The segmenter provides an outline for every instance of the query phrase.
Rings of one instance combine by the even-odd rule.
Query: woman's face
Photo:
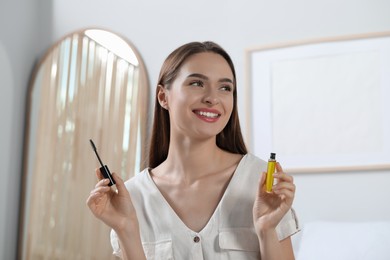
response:
[[[182,65],[176,78],[169,89],[163,88],[160,89],[159,97],[160,101],[162,100],[169,112],[172,132],[197,138],[207,138],[215,136],[223,130],[227,123],[231,115],[233,108],[233,99],[234,81],[233,74],[230,67],[226,61],[221,55],[209,52],[191,55]]]

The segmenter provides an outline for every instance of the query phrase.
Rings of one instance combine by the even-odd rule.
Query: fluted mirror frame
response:
[[[87,196],[96,183],[94,171],[99,165],[89,143],[89,139],[93,139],[98,149],[103,162],[109,165],[111,171],[118,173],[126,180],[146,166],[146,140],[148,119],[148,83],[146,69],[138,52],[129,41],[108,30],[97,28],[89,28],[70,33],[62,38],[49,49],[34,69],[27,99],[26,112],[26,120],[19,228],[18,259],[114,259],[109,241],[109,228],[94,218],[85,204]],[[100,31],[122,40],[121,44],[128,48],[127,52],[121,53],[108,47],[114,40],[102,42],[92,34]]]

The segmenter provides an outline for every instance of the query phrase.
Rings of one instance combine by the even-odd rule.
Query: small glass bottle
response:
[[[267,168],[266,185],[266,192],[270,193],[272,192],[272,188],[274,183],[274,179],[273,175],[275,171],[276,163],[276,155],[275,153],[271,153],[270,156],[270,160],[269,158]]]

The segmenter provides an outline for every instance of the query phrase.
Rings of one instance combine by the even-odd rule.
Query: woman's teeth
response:
[[[217,118],[219,115],[215,113],[210,112],[206,112],[200,111],[198,113],[199,115],[211,118]]]

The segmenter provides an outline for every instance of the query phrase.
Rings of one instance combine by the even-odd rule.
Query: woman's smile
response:
[[[197,117],[206,122],[212,123],[218,121],[218,120],[221,115],[221,114],[218,110],[212,109],[195,109],[197,110],[193,110],[193,111]]]

